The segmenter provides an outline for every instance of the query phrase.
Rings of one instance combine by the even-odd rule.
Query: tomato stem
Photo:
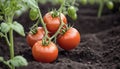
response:
[[[5,36],[4,36],[8,46],[10,46],[10,43],[7,36],[7,33],[5,33]]]
[[[39,18],[43,27],[45,31],[45,35],[42,40],[43,45],[48,45],[51,41],[49,37],[48,38],[48,33],[49,33],[46,27],[46,25],[43,20],[41,12],[40,8],[39,10],[38,8],[39,12]],[[48,42],[47,43],[47,41],[48,41]]]
[[[14,57],[14,47],[13,34],[13,29],[11,27],[9,33],[9,37],[10,41],[9,39],[10,43],[11,44],[7,44],[9,45],[10,55],[10,59],[13,59]],[[6,22],[12,24],[12,23],[14,14],[10,16],[8,16],[8,21]],[[15,66],[11,65],[11,69],[15,69]]]
[[[76,0],[73,0],[72,3],[72,5],[74,5]]]
[[[104,5],[103,1],[102,3],[103,0],[101,0],[100,3],[100,4],[98,12],[98,18],[102,17],[101,16]]]
[[[64,0],[64,1],[58,10],[58,11],[55,11],[53,12],[54,14],[53,14],[53,17],[57,15],[58,16],[58,13],[60,18],[60,25],[56,33],[51,38],[48,36],[48,34],[49,33],[47,29],[46,24],[44,22],[42,16],[40,8],[38,8],[39,18],[44,29],[45,32],[45,35],[42,40],[43,45],[45,45],[45,46],[49,44],[53,38],[55,38],[60,33],[60,31],[64,24],[61,18],[61,12],[62,12],[63,8],[64,7],[65,3],[66,0]],[[58,12],[59,11],[59,12]]]
[[[51,40],[55,38],[56,38],[56,36],[61,32],[59,31],[63,28],[64,24],[61,18],[61,13],[63,9],[63,8],[65,5],[66,0],[63,1],[65,2],[63,2],[58,10],[59,14],[60,21],[60,25],[57,31],[50,39]]]
[[[64,24],[61,18],[61,13],[59,14],[60,20],[60,25],[56,33],[50,38],[51,40],[57,36],[60,32],[60,31],[64,25]]]
[[[30,28],[30,33],[32,34],[36,34],[38,28],[39,22],[39,18],[36,23]]]
[[[62,11],[65,4],[66,0],[63,1],[65,2],[63,2],[58,10],[60,13]]]
[[[45,31],[45,36],[47,36],[48,32],[46,26],[46,25],[43,20],[42,17],[42,15],[40,9],[39,10],[39,14],[41,22],[42,25]]]
[[[12,69],[12,66],[11,65],[6,62],[8,61],[1,61],[6,65],[11,69]]]

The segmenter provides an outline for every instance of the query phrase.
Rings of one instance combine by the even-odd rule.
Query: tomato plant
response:
[[[100,18],[102,13],[102,9],[103,10],[105,3],[107,5],[108,9],[113,9],[113,5],[114,5],[112,1],[108,0],[103,1],[105,0],[100,0],[102,1],[98,1],[99,5],[100,5],[98,11],[98,18]]]
[[[43,36],[44,38],[45,33],[44,29],[42,27],[38,27],[35,33],[30,32],[30,34],[29,32],[26,38],[26,40],[30,47],[32,47],[37,41],[42,40]]]
[[[60,19],[58,15],[59,13],[55,12],[49,12],[45,14],[43,18],[44,21],[46,25],[48,30],[51,34],[52,35],[57,31],[60,25]],[[67,23],[67,19],[64,14],[61,13],[59,14],[61,14],[61,18],[64,23],[66,24]]]
[[[79,2],[84,5],[87,5],[87,3],[91,5],[98,4],[99,5],[98,10],[97,17],[100,18],[102,14],[102,12],[105,6],[110,10],[114,9],[115,6],[114,3],[120,3],[120,0],[76,0]],[[119,6],[119,8],[120,8],[120,7]]]
[[[60,47],[66,50],[70,50],[76,48],[80,42],[80,34],[76,29],[71,27],[71,28],[68,29],[64,34],[60,35],[59,36],[57,39],[57,43],[58,43]]]
[[[13,20],[16,12],[20,10],[22,8],[20,7],[26,6],[21,4],[25,2],[21,0],[20,1],[14,0],[0,0],[0,16],[4,17],[1,22],[0,27],[0,37],[4,37],[9,48],[10,54],[10,59],[7,59],[7,61],[5,60],[4,59],[1,55],[0,58],[0,62],[2,62],[6,65],[11,69],[15,69],[15,67],[26,66],[27,66],[28,63],[27,62],[25,58],[19,55],[20,56],[15,56],[14,53],[14,42],[13,31],[14,31],[21,35],[21,36],[25,36],[24,29],[22,25],[18,22]]]
[[[42,41],[39,41],[35,43],[32,49],[32,52],[34,59],[40,62],[46,62],[44,63],[53,62],[55,59],[56,61],[56,59],[58,55],[58,49],[56,45],[52,42],[50,42],[47,46],[42,44]]]

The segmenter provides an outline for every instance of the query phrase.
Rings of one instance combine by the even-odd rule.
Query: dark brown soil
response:
[[[15,68],[18,69],[120,69],[120,12],[117,11],[118,9],[111,10],[111,11],[105,8],[103,12],[103,16],[100,18],[98,18],[96,17],[97,11],[98,6],[94,5],[95,6],[86,5],[88,6],[79,6],[78,16],[78,20],[76,21],[72,21],[69,17],[68,20],[71,24],[74,24],[74,26],[81,34],[81,41],[78,47],[70,51],[64,51],[63,49],[59,48],[59,55],[56,61],[55,61],[51,63],[44,63],[38,62],[34,60],[31,53],[31,49],[27,44],[25,38],[26,37],[22,37],[15,33],[15,55],[21,55],[25,57],[28,60],[29,64],[29,65],[25,67]],[[28,16],[28,13],[24,13],[19,19],[15,19],[18,20],[24,26],[26,34],[29,30],[29,27],[33,25],[34,22],[31,21]],[[9,57],[9,52],[8,48],[5,43],[3,39],[1,40],[0,41],[0,56],[2,56],[6,59],[10,58]],[[46,5],[40,5],[43,14],[45,14],[47,12],[48,8],[55,7],[48,4]],[[0,69],[9,69],[4,64],[0,63]]]

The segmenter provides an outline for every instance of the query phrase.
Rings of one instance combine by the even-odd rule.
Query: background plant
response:
[[[102,14],[103,9],[105,6],[110,10],[114,9],[115,5],[114,3],[120,3],[120,0],[76,0],[79,2],[84,5],[90,4],[91,5],[98,4],[99,5],[98,10],[97,17],[100,18]],[[120,7],[119,6],[119,8],[120,8]]]
[[[14,53],[14,42],[13,31],[14,31],[21,35],[21,36],[25,36],[24,30],[23,26],[19,23],[20,22],[14,21],[14,17],[16,13],[22,9],[23,7],[27,6],[25,0],[18,0],[20,1],[16,0],[0,0],[0,15],[1,19],[0,30],[0,37],[6,38],[5,39],[7,44],[9,48],[10,54],[10,59],[6,60],[4,60],[4,57],[0,56],[0,62],[2,62],[7,65],[10,69],[15,69],[15,67],[24,66],[26,66],[28,64],[25,58],[19,55],[15,56]]]
[[[120,3],[120,0],[76,0],[76,5],[82,4],[80,5],[85,5],[89,4],[92,5],[96,4],[99,5],[98,10],[97,17],[100,18],[102,14],[103,9],[105,6],[110,10],[114,9],[115,5],[115,3]],[[61,4],[64,0],[43,0],[45,1],[41,0],[38,0],[39,3],[45,4],[46,2],[50,2],[55,5],[57,4]],[[69,3],[71,0],[68,0]],[[118,9],[120,8],[119,6]],[[77,8],[77,7],[76,6],[76,8]]]

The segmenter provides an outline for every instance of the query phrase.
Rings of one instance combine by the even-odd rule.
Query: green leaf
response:
[[[12,25],[11,26],[14,31],[15,31],[19,34],[23,36],[25,36],[24,30],[23,26],[19,23],[15,21],[14,21]]]
[[[11,63],[10,64],[16,67],[27,66],[28,64],[27,60],[23,57],[21,56],[17,56],[7,62]]]
[[[4,59],[3,57],[0,57],[0,62],[5,60]]]
[[[29,6],[31,8],[39,8],[37,2],[34,0],[22,0],[23,2],[27,4],[27,6]]]
[[[21,9],[17,10],[15,13],[15,17],[20,17],[18,16],[22,15],[22,13],[26,12],[28,9],[29,8],[25,5],[20,4],[22,5]]]
[[[6,23],[2,22],[4,23],[1,23],[1,32],[6,33],[10,30],[10,26]]]

